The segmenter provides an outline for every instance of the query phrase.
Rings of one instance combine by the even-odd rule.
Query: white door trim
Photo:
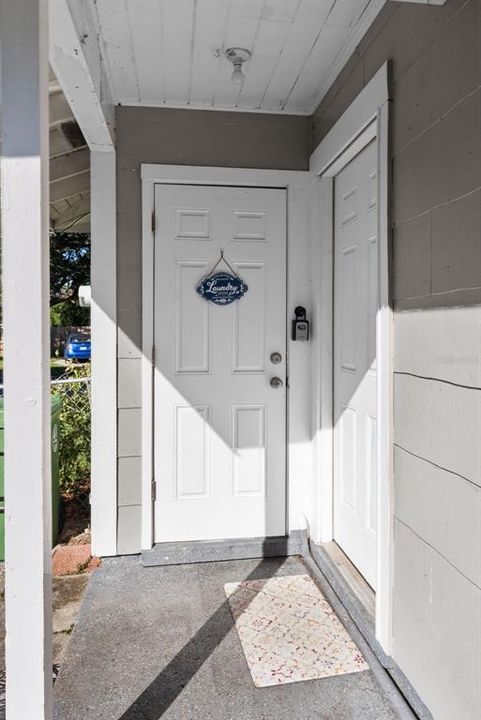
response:
[[[289,259],[289,237],[307,236],[309,221],[304,212],[299,212],[299,198],[312,188],[313,173],[306,171],[269,170],[230,168],[141,164],[142,190],[142,395],[142,526],[141,535],[142,551],[152,548],[154,536],[152,482],[154,476],[153,453],[153,373],[152,368],[154,289],[153,281],[154,263],[154,234],[152,228],[152,220],[154,213],[154,185],[159,184],[186,184],[282,188],[287,190],[287,212],[288,218],[287,231]],[[290,492],[289,477],[290,461],[287,467],[287,492]],[[288,309],[291,310],[290,292],[288,279]],[[288,404],[287,424],[289,428],[291,409]],[[288,529],[293,528],[293,519],[288,516]]]
[[[321,281],[314,286],[314,302],[320,328],[333,328],[333,177],[373,139],[377,137],[378,153],[379,287],[376,325],[378,374],[377,386],[379,503],[378,508],[378,573],[376,599],[376,637],[386,653],[390,655],[392,638],[393,542],[392,379],[392,312],[390,300],[389,268],[390,262],[389,187],[389,148],[388,125],[389,103],[389,68],[387,62],[380,69],[326,136],[311,156],[310,169],[319,177],[317,202],[319,209],[320,243],[314,243],[314,261],[319,269]],[[332,333],[327,331],[317,334],[313,356],[317,357],[313,377],[316,389],[315,428],[316,445],[315,450],[318,483],[316,497],[318,522],[313,529],[313,537],[319,543],[333,540],[333,350]]]

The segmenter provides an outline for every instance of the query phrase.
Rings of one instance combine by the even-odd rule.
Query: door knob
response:
[[[283,386],[283,381],[278,377],[272,377],[270,380],[270,386],[275,389],[278,389]]]
[[[270,359],[271,363],[276,365],[281,363],[282,361],[282,355],[278,352],[274,352],[270,355]]]

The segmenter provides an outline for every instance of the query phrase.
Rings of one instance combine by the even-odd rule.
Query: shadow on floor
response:
[[[140,717],[146,720],[158,720],[177,697],[232,628],[233,622],[227,598],[218,609],[209,618],[200,629],[125,712],[118,720],[136,720]],[[267,563],[261,560],[258,565],[244,580],[267,579],[275,575],[284,562],[284,557],[273,562]]]
[[[125,559],[103,564],[90,580],[79,618],[55,687],[55,720],[253,720],[393,720],[398,718],[370,670],[314,680],[257,688],[253,683],[224,591],[224,584],[244,580],[260,580],[307,573],[306,566],[299,557],[247,560],[145,568],[135,559]]]

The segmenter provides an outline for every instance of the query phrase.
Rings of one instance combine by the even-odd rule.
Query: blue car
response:
[[[68,336],[64,351],[64,358],[71,360],[79,360],[88,361],[91,357],[91,341],[89,335],[77,333],[72,333]]]

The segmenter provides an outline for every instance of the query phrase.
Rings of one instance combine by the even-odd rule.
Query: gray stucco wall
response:
[[[393,60],[392,141],[393,187],[393,239],[394,371],[395,502],[394,657],[438,720],[474,720],[481,715],[481,457],[481,127],[480,0],[449,0],[442,8],[404,3],[388,3],[331,90],[313,116],[313,149],[384,61]]]
[[[117,142],[117,255],[118,373],[118,553],[134,553],[140,550],[140,514],[141,492],[140,465],[141,393],[140,374],[141,322],[141,194],[140,163],[303,170],[308,168],[310,133],[310,118],[264,114],[148,108],[118,107],[116,114]]]

